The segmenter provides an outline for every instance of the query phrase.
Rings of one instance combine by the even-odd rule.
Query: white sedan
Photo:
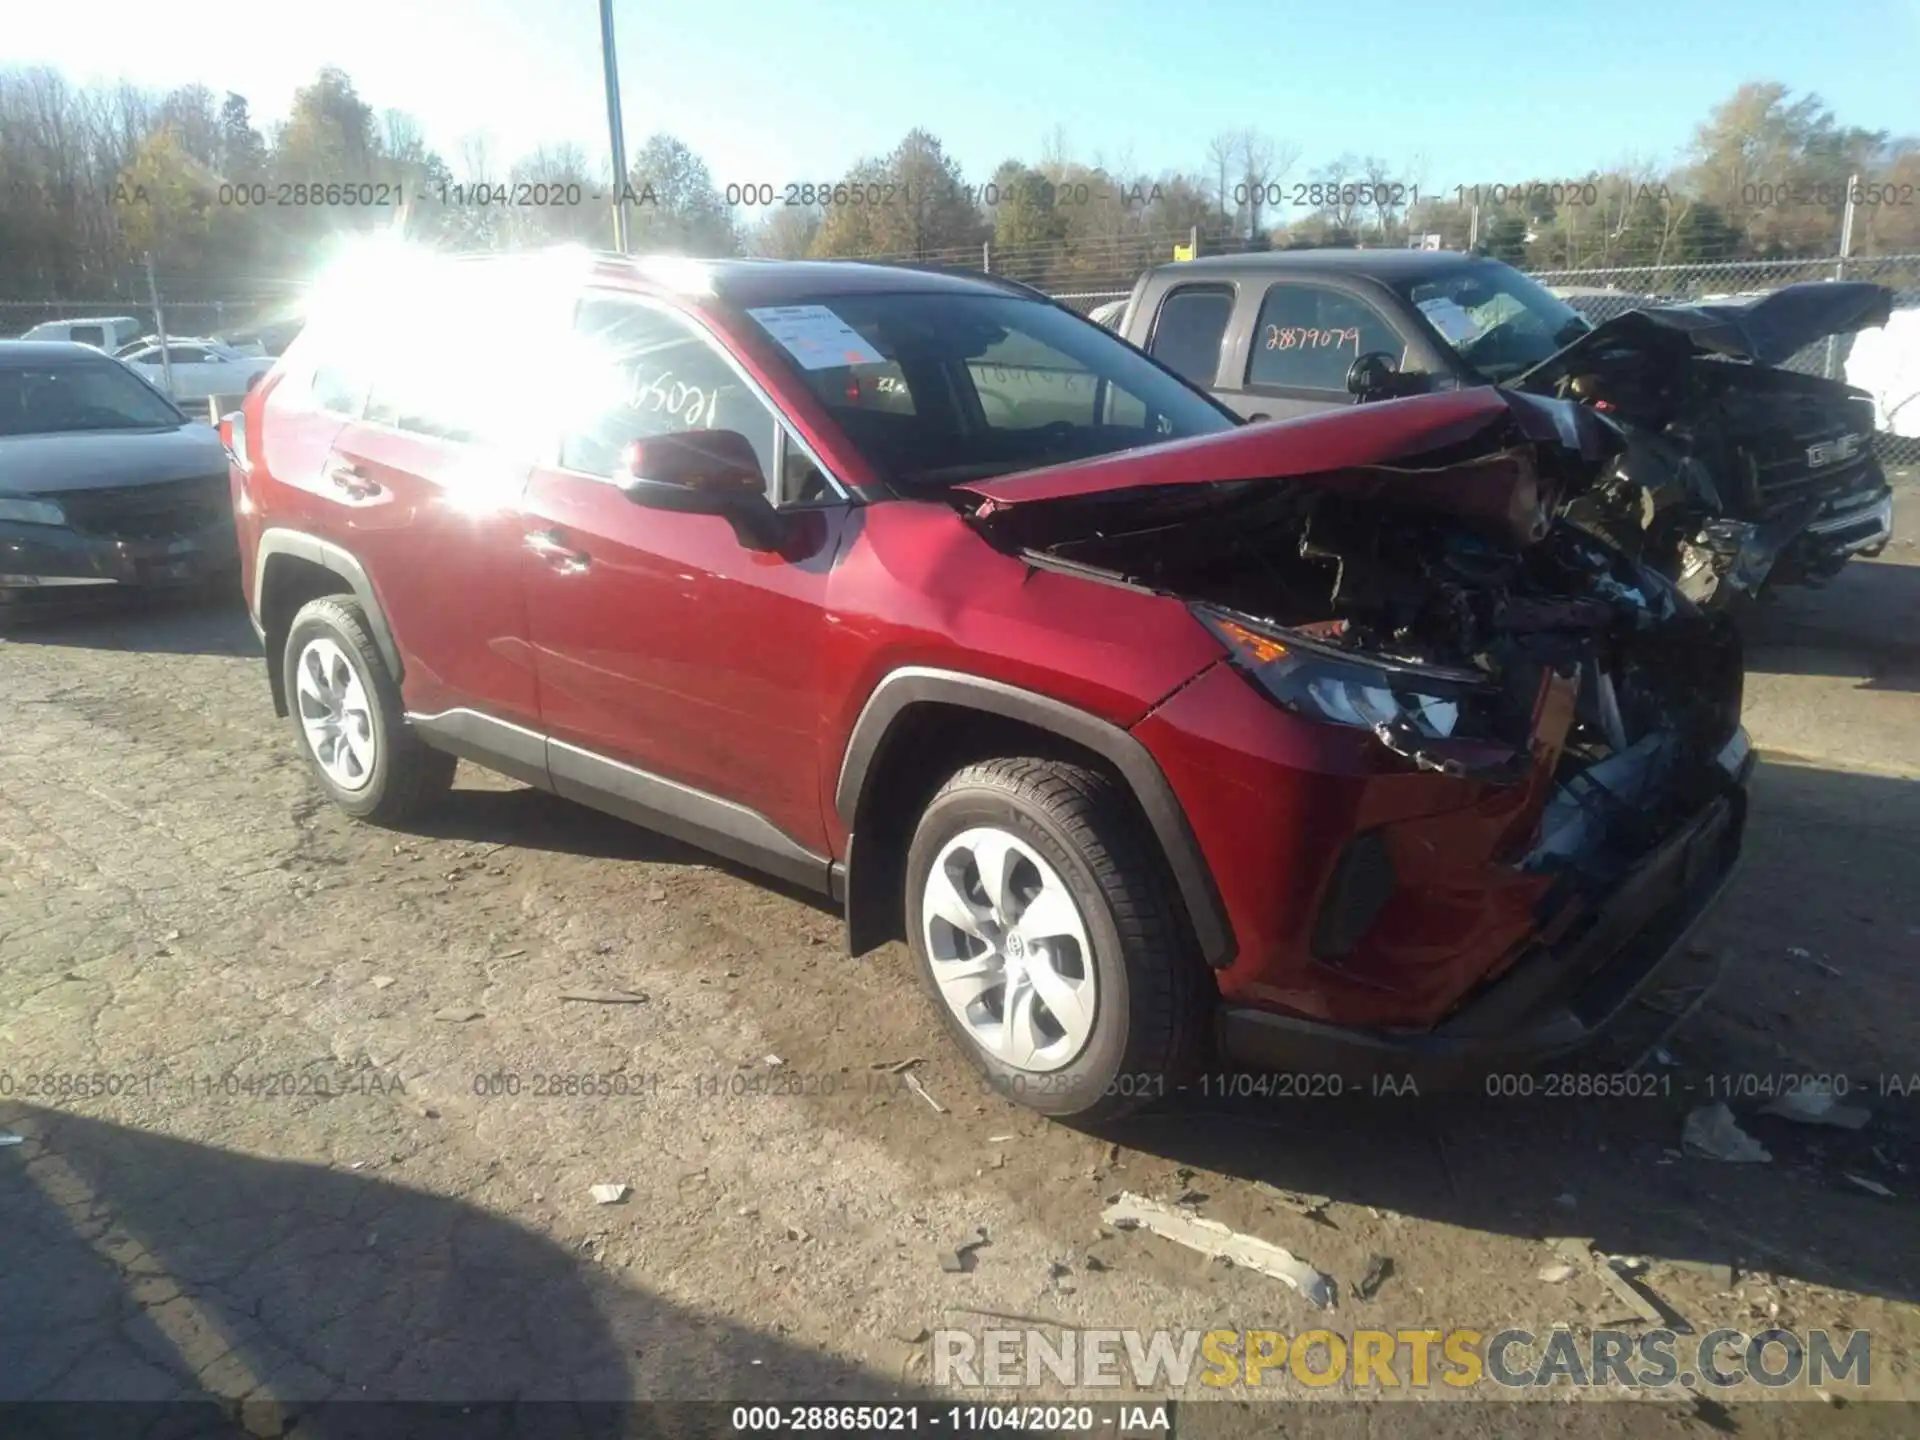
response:
[[[118,356],[125,363],[138,367],[140,373],[163,390],[167,389],[167,368],[171,367],[171,394],[175,400],[203,400],[211,396],[244,394],[274,363],[270,357],[250,355],[216,341],[170,339],[165,347],[167,364],[163,364],[162,347],[156,343]]]

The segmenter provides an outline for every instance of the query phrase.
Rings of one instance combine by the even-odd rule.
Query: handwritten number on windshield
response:
[[[1283,327],[1271,325],[1266,327],[1264,343],[1266,350],[1319,349],[1337,349],[1350,344],[1357,356],[1360,349],[1360,335],[1357,327],[1332,328]]]
[[[717,390],[708,390],[675,380],[671,370],[664,370],[650,380],[644,379],[638,371],[629,371],[625,405],[629,410],[669,417],[686,429],[712,428],[719,398]]]

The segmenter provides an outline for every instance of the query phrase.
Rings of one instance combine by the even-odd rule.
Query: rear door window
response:
[[[101,325],[78,325],[72,327],[69,333],[72,341],[102,349],[106,348],[106,329]]]
[[[1272,285],[1264,299],[1250,344],[1247,387],[1346,395],[1346,375],[1354,360],[1365,353],[1389,354],[1397,366],[1405,361],[1405,341],[1375,307],[1347,292],[1320,285],[1287,283]]]
[[[412,278],[405,296],[382,304],[380,315],[359,314],[346,333],[341,353],[365,367],[370,384],[365,420],[450,443],[479,445],[517,459],[551,458],[565,402],[565,365],[575,299],[569,275],[545,271],[546,260],[532,253],[474,263],[428,263]]]
[[[1192,383],[1205,388],[1213,387],[1219,366],[1222,343],[1235,300],[1232,287],[1188,285],[1176,288],[1163,299],[1147,349],[1148,353]]]

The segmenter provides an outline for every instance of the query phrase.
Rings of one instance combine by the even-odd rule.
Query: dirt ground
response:
[[[832,911],[617,822],[464,767],[451,805],[418,834],[364,828],[321,803],[270,704],[254,638],[237,605],[180,605],[23,627],[0,642],[0,1127],[25,1139],[0,1151],[0,1399],[231,1398],[808,1398],[927,1393],[930,1330],[1039,1321],[1088,1327],[1592,1329],[1624,1309],[1592,1272],[1542,1281],[1553,1235],[1648,1259],[1647,1285],[1696,1327],[1871,1329],[1874,1396],[1920,1396],[1912,1361],[1920,1329],[1920,659],[1920,492],[1905,484],[1902,539],[1822,593],[1775,606],[1751,625],[1748,722],[1762,755],[1745,865],[1688,963],[1727,966],[1719,990],[1666,1041],[1660,1093],[1642,1098],[1180,1099],[1099,1135],[1040,1120],[983,1089],[945,1041],[899,947],[850,961]],[[1122,1190],[1164,1198],[1287,1247],[1342,1283],[1341,1310],[1325,1317],[1278,1282],[1100,1222],[1104,1198]],[[1874,1118],[1857,1133],[1759,1116],[1761,1076],[1844,1074]],[[1740,1412],[1739,1433],[1914,1433],[1914,1410],[1822,1400],[1796,1388],[1801,1404]],[[1734,1166],[1680,1153],[1685,1112],[1726,1094],[1772,1163]],[[1589,1409],[1599,1435],[1730,1428],[1714,1402],[1669,1398]],[[1664,1021],[1654,1013],[1580,1068],[1599,1073],[1636,1058]],[[1216,1406],[1219,1432],[1276,1433],[1259,1412]],[[1373,1255],[1393,1262],[1374,1299],[1349,1298]],[[1461,1433],[1500,1433],[1489,1406],[1466,1406]],[[566,1000],[563,991],[638,991],[637,1004]],[[1263,1186],[1327,1197],[1310,1218]],[[596,1205],[589,1186],[630,1186],[620,1204]],[[1269,1377],[1264,1394],[1307,1396],[1290,1377]],[[984,1233],[958,1273],[939,1260]]]

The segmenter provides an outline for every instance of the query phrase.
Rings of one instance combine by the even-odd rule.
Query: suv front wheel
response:
[[[426,746],[405,723],[402,697],[372,638],[359,603],[331,595],[309,602],[295,615],[283,654],[285,691],[300,744],[318,781],[334,803],[351,815],[380,824],[395,824],[414,816],[450,789],[457,763],[455,757]]]
[[[946,1026],[997,1092],[1042,1113],[1091,1121],[1117,1117],[1166,1096],[1186,1077],[1204,1030],[1206,987],[1157,853],[1119,788],[1106,776],[1076,764],[1032,758],[1003,758],[968,766],[948,779],[921,816],[908,856],[906,898],[909,944]]]

